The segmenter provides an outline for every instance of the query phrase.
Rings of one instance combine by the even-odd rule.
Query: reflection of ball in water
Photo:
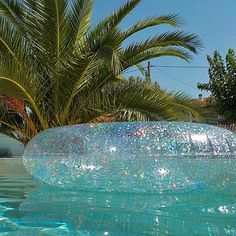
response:
[[[34,138],[27,146],[24,155],[24,163],[28,171],[37,178],[47,183],[67,188],[74,188],[90,190],[113,191],[158,192],[186,189],[200,189],[206,184],[210,185],[214,183],[215,178],[223,180],[233,174],[229,167],[234,165],[236,154],[236,136],[229,131],[212,126],[189,123],[161,122],[136,122],[132,123],[117,123],[86,125],[69,126],[50,129],[43,132]]]

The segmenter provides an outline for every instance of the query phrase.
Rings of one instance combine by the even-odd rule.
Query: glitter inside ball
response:
[[[26,169],[36,178],[49,184],[67,188],[86,190],[134,192],[155,192],[196,190],[205,187],[219,187],[214,184],[223,184],[228,180],[235,177],[236,137],[234,133],[214,126],[192,123],[164,122],[132,122],[124,123],[88,124],[62,127],[49,129],[36,136],[26,147],[23,158]]]

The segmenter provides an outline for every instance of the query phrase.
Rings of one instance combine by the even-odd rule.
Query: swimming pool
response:
[[[116,236],[151,235],[236,235],[236,179],[232,176],[225,178],[225,182],[217,184],[217,177],[215,181],[215,187],[208,189],[200,185],[195,188],[176,191],[170,191],[160,194],[131,193],[78,191],[67,189],[61,189],[43,184],[36,181],[25,171],[21,159],[0,159],[0,235],[83,235],[115,235]],[[216,160],[209,160],[208,166],[212,166]]]

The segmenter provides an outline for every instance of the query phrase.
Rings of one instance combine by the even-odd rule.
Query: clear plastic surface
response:
[[[224,129],[208,125],[192,123],[164,122],[131,122],[125,123],[87,124],[81,125],[60,127],[47,130],[38,135],[27,145],[23,157],[25,168],[36,178],[46,183],[66,188],[85,190],[149,193],[176,191],[192,191],[205,188],[217,188],[224,184],[231,179],[235,178],[236,138],[235,134]]]

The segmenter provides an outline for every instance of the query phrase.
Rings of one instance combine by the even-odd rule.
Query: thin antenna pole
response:
[[[151,63],[152,62],[148,61],[148,65],[147,69],[148,73],[148,77],[151,78]]]

